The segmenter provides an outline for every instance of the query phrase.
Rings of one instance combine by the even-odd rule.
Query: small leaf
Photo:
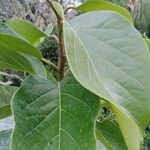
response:
[[[112,108],[116,116],[118,121],[126,143],[129,150],[139,150],[142,137],[144,131],[149,122],[150,116],[150,100],[149,102],[150,94],[150,59],[149,55],[148,48],[143,40],[140,33],[135,29],[131,23],[130,23],[119,14],[112,11],[96,11],[94,12],[89,12],[81,15],[75,18],[70,21],[70,25],[66,22],[65,29],[65,42],[67,59],[69,63],[71,70],[78,81],[86,88],[102,98],[110,102]]]
[[[56,11],[59,16],[63,19],[64,17],[63,7],[59,4],[61,3],[56,2],[52,2],[52,4]]]
[[[14,52],[19,52],[31,55],[40,58],[38,59],[42,59],[42,55],[40,51],[38,49],[31,45],[27,42],[19,38],[12,35],[1,33],[0,34],[0,52],[4,52],[5,50],[5,52],[9,51]]]
[[[6,23],[7,26],[9,27],[21,36],[31,44],[35,46],[36,46],[43,41],[42,39],[47,36],[46,34],[30,23],[24,20],[17,18],[13,18],[9,20]]]
[[[92,150],[96,149],[96,141],[94,133],[94,127],[97,115],[98,115],[100,103],[99,102],[99,98],[92,93],[88,91],[79,84],[72,76],[66,77],[66,79],[60,83],[55,82],[53,81],[45,80],[35,76],[29,76],[24,82],[22,87],[18,91],[15,95],[12,100],[12,106],[15,124],[15,128],[13,132],[12,142],[11,147],[12,150],[30,150],[28,149],[37,150],[58,150],[56,149],[63,150]]]
[[[7,117],[11,115],[10,102],[11,99],[13,95],[16,91],[18,88],[13,86],[0,86],[0,119],[3,118]]]
[[[104,144],[107,149],[114,150],[127,150],[127,148],[120,129],[116,124],[111,121],[107,119],[108,120],[105,120],[101,122],[97,122],[96,127],[96,132],[98,140]]]
[[[45,32],[45,34],[49,36],[52,32],[54,28],[52,24],[50,24],[46,27]]]
[[[102,0],[94,0],[90,1],[87,1],[75,8],[78,10],[85,12],[100,10],[110,10],[115,11],[121,14],[122,15],[131,22],[133,23],[133,21],[132,17],[128,11],[126,11],[128,10],[120,6],[110,2]]]

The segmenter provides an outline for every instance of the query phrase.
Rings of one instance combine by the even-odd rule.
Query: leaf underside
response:
[[[112,11],[96,11],[94,12],[90,12],[81,15],[75,18],[70,21],[70,25],[67,23],[65,23],[65,39],[66,51],[69,64],[75,78],[85,87],[97,95],[110,102],[114,112],[117,118],[127,145],[129,150],[140,150],[140,143],[142,139],[142,133],[149,122],[150,114],[149,100],[150,94],[150,59],[149,55],[148,48],[145,43],[139,32],[125,19],[119,14]]]

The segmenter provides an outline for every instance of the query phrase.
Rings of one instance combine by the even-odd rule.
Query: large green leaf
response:
[[[42,55],[41,53],[38,49],[31,45],[27,42],[23,40],[22,39],[15,36],[3,33],[0,33],[0,52],[6,51],[19,52],[28,54],[39,58],[40,59],[42,59]]]
[[[123,138],[120,128],[114,123],[111,121],[107,119],[108,120],[105,120],[101,122],[97,122],[96,125],[96,132],[98,140],[103,143],[108,150],[127,150],[126,145]]]
[[[25,39],[33,45],[36,46],[43,40],[43,38],[47,36],[45,33],[40,30],[30,23],[21,19],[17,18],[13,18],[9,20],[6,23],[7,26],[9,27]]]
[[[78,10],[85,12],[100,10],[110,10],[115,11],[121,14],[122,15],[131,22],[133,22],[132,18],[130,14],[127,10],[127,9],[124,8],[120,6],[110,2],[102,0],[94,0],[90,1],[87,1],[75,8]]]
[[[140,143],[142,139],[142,133],[147,125],[149,121],[150,117],[150,99],[150,57],[148,52],[148,48],[140,34],[130,23],[119,14],[112,11],[103,11],[97,12],[90,12],[81,15],[75,18],[70,21],[70,25],[66,22],[65,31],[65,39],[66,51],[69,64],[74,75],[79,82],[85,87],[97,95],[110,102],[112,107],[119,122],[121,129],[129,150],[140,150]]]
[[[11,115],[10,102],[11,99],[13,95],[16,91],[18,88],[13,86],[0,86],[0,119]]]
[[[15,124],[15,128],[13,134],[11,148],[13,150],[26,150],[30,149],[35,150],[79,150],[94,150],[96,147],[96,142],[94,132],[94,127],[100,104],[99,102],[99,98],[81,86],[74,78],[69,76],[63,82],[59,83],[53,81],[45,80],[35,76],[30,76],[24,81],[23,85],[14,96],[12,100],[12,106]]]

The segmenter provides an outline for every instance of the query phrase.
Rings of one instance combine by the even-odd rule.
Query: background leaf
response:
[[[109,150],[127,150],[127,148],[120,129],[116,124],[111,121],[107,119],[108,120],[105,120],[101,122],[97,122],[96,125],[96,129],[97,137],[101,143],[103,140],[103,145],[105,145],[105,147]]]
[[[0,119],[3,118],[10,116],[11,114],[10,101],[13,95],[16,91],[18,88],[19,87],[9,86],[0,86]]]
[[[90,12],[79,16],[75,18],[70,21],[71,26],[66,23],[65,32],[65,39],[67,56],[69,64],[74,75],[79,82],[85,87],[97,95],[110,102],[118,121],[129,150],[136,150],[140,149],[140,145],[142,138],[142,133],[149,122],[150,116],[149,100],[150,94],[150,59],[148,49],[139,32],[126,20],[120,15],[112,11],[97,11],[95,12]]]
[[[6,23],[6,25],[17,33],[33,45],[36,46],[40,43],[42,42],[40,41],[44,39],[41,38],[47,37],[47,35],[36,27],[30,23],[24,20],[17,18],[13,18],[9,20]]]
[[[12,100],[12,104],[13,112],[15,123],[15,128],[13,134],[11,150],[26,150],[31,149],[35,150],[48,149],[54,150],[58,149],[63,150],[74,150],[78,149],[83,150],[92,150],[96,148],[96,141],[94,133],[94,126],[99,110],[100,103],[99,98],[84,88],[71,76],[67,77],[63,82],[59,83],[52,81],[45,80],[35,76],[29,76],[24,82],[22,87],[18,91],[15,95]]]
[[[64,17],[63,7],[59,4],[61,3],[56,2],[52,2],[52,4],[59,16],[63,19]]]
[[[14,126],[13,123],[13,121],[11,117],[6,117],[8,118],[2,119],[0,121],[0,150],[9,150],[10,146],[11,135],[13,126]]]
[[[31,64],[35,72],[35,74],[46,79],[47,79],[47,73],[46,69],[41,61],[38,60],[38,58],[28,55],[24,55],[26,54],[22,55],[26,58],[27,58],[27,59]]]
[[[46,70],[43,64],[37,58],[26,54],[22,54],[17,52],[8,51],[4,51],[4,49],[3,48],[0,54],[0,69],[11,69],[16,70],[23,71],[31,73],[36,73],[36,74],[41,76],[45,78],[46,78]],[[18,35],[18,34],[14,32],[5,25],[6,24],[1,23],[0,26],[0,31],[1,33],[5,33],[16,36],[18,38],[23,38]]]
[[[12,130],[10,129],[8,130],[0,131],[0,150],[9,150],[10,141]]]
[[[128,10],[120,6],[110,2],[102,0],[93,0],[89,1],[86,1],[82,4],[75,8],[78,10],[85,12],[100,10],[111,10],[119,13],[131,22],[133,22],[132,17],[128,11]]]

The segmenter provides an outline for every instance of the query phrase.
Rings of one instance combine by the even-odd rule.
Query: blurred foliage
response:
[[[7,19],[11,18],[15,16],[16,17],[23,18],[21,19],[27,20],[33,23],[37,26],[43,30],[44,30],[47,25],[53,22],[55,22],[53,11],[50,9],[46,2],[47,1],[35,0],[0,0],[0,16],[4,18],[4,22]]]

